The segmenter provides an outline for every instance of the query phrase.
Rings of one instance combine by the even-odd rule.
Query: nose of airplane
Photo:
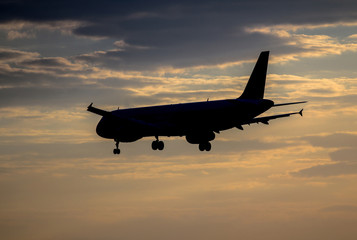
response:
[[[102,117],[102,118],[99,122],[96,128],[96,133],[100,136],[104,138],[114,138],[114,130],[110,121],[104,117]]]

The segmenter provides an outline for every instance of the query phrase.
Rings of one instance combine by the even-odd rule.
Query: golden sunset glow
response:
[[[41,2],[6,1],[0,4],[0,148],[0,240],[31,239],[41,240],[50,239],[134,239],[176,240],[187,239],[309,240],[324,239],[353,240],[357,238],[357,106],[357,38],[356,3],[348,1],[299,1],[290,6],[290,2],[214,1],[203,2],[111,1],[87,2],[53,1],[51,6]],[[304,101],[309,103],[273,108],[264,115],[269,115],[304,110],[304,117],[297,116],[271,121],[269,125],[253,124],[244,127],[244,131],[233,129],[217,134],[210,152],[201,152],[182,137],[162,138],[165,143],[165,151],[151,151],[151,137],[131,143],[121,143],[122,154],[113,156],[114,141],[100,138],[95,131],[99,116],[87,113],[86,108],[91,102],[102,109],[108,110],[156,105],[235,98],[241,94],[260,52],[268,50],[270,54],[265,97],[277,103]]]

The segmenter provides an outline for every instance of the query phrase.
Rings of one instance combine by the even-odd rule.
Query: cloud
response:
[[[299,2],[293,7],[276,0],[269,3],[270,7],[261,12],[254,1],[240,4],[227,0],[218,3],[214,1],[196,2],[182,1],[165,3],[161,1],[155,1],[149,4],[140,0],[122,4],[122,2],[102,1],[100,5],[86,2],[81,7],[69,1],[54,1],[49,7],[44,1],[37,1],[35,5],[24,2],[10,2],[2,6],[2,15],[3,21],[0,28],[8,32],[9,38],[16,39],[36,36],[39,31],[54,31],[73,36],[91,38],[99,40],[108,39],[113,39],[118,49],[102,50],[107,48],[97,49],[96,54],[86,53],[79,54],[78,58],[86,59],[107,68],[116,69],[144,70],[165,67],[184,68],[194,66],[202,67],[209,66],[219,66],[224,68],[237,65],[237,58],[244,59],[248,51],[260,51],[262,46],[268,49],[278,45],[285,45],[279,57],[272,58],[273,62],[286,62],[299,59],[303,57],[316,57],[326,54],[336,54],[356,48],[355,43],[341,42],[328,35],[311,35],[300,32],[337,27],[355,27],[355,22],[342,21],[340,15],[333,15],[340,10],[345,12],[344,19],[353,19],[353,6],[334,6],[334,12],[328,7],[335,4],[329,3],[322,7],[318,4],[309,3],[310,8],[306,10],[306,2]],[[252,33],[262,33],[260,37],[252,37]],[[256,27],[263,23],[270,24],[263,27]],[[39,11],[44,5],[46,5],[46,11]],[[303,9],[304,14],[298,13],[297,9]],[[59,9],[63,9],[65,13],[61,15]],[[285,9],[277,12],[271,9]],[[315,14],[314,9],[319,11]]]
[[[355,148],[355,144],[357,141],[357,133],[337,133],[320,136],[316,136],[304,137],[305,140],[309,141],[312,145],[322,147],[333,149],[340,149],[332,151],[329,155],[331,161],[326,164],[320,164],[291,173],[293,176],[302,177],[326,177],[346,175],[357,175],[357,149]]]
[[[351,175],[356,175],[357,173],[357,164],[355,163],[336,163],[332,164],[329,164],[313,166],[313,167],[300,170],[297,172],[290,173],[294,176],[299,177],[330,177],[334,176]]]
[[[357,22],[335,22],[337,23],[315,24],[317,25],[312,24],[294,25],[290,24],[286,25],[278,25],[251,27],[246,27],[245,30],[249,33],[257,33],[265,35],[270,35],[282,40],[284,45],[292,48],[292,52],[288,54],[281,54],[272,58],[272,62],[277,62],[282,63],[290,61],[296,61],[302,58],[308,58],[323,57],[329,55],[339,55],[347,51],[356,52],[357,50],[357,43],[338,39],[335,37],[327,35],[315,34],[312,32],[305,33],[306,30],[322,30],[328,28],[334,29],[344,27],[357,28]],[[352,39],[349,35],[346,39]]]
[[[248,27],[247,26],[246,31],[254,33],[255,32],[266,34],[274,35],[283,38],[291,37],[293,34],[299,31],[305,30],[309,30],[324,29],[328,28],[347,27],[355,27],[357,26],[357,22],[346,22],[336,21],[338,22],[328,23],[323,23],[311,24],[313,23],[305,24],[280,24],[269,26],[252,27]]]
[[[14,31],[12,30],[8,32],[8,39],[11,40],[25,38],[35,38],[35,34],[30,32],[24,32]]]
[[[356,212],[357,210],[357,206],[355,205],[334,205],[332,206],[326,207],[321,209],[321,211],[326,212]]]
[[[342,4],[327,3],[321,6],[321,4],[304,1],[291,5],[277,0],[269,2],[269,6],[263,8],[264,3],[252,1],[246,1],[239,3],[230,0],[226,0],[218,2],[213,0],[192,2],[188,1],[153,1],[149,3],[141,0],[134,0],[129,3],[120,1],[115,2],[111,1],[91,2],[80,1],[75,4],[70,1],[53,1],[50,6],[43,1],[37,1],[31,4],[26,2],[12,2],[2,5],[1,12],[1,18],[4,26],[13,25],[12,30],[30,28],[54,29],[69,32],[78,36],[98,38],[124,39],[126,43],[136,46],[145,46],[156,47],[163,50],[147,57],[162,58],[161,63],[169,61],[172,65],[187,66],[184,60],[191,61],[191,57],[198,56],[195,60],[196,64],[214,64],[214,56],[218,56],[226,62],[232,61],[238,54],[247,53],[242,48],[255,49],[272,46],[271,38],[254,39],[244,33],[244,27],[265,23],[270,25],[298,25],[310,29],[328,27],[339,21],[354,19],[356,6],[347,0]],[[176,56],[176,61],[164,57],[168,55]],[[40,11],[44,6],[47,11]],[[306,10],[306,5],[310,6]]]
[[[63,57],[42,57],[38,52],[28,52],[11,49],[0,49],[0,88],[33,87],[41,87],[39,86],[54,87],[58,86],[67,87],[83,84],[81,81],[82,77],[87,78],[86,74],[89,74],[94,71],[85,64],[73,62]],[[64,81],[58,82],[60,77]]]
[[[16,20],[12,20],[10,21],[0,23],[0,29],[3,30],[40,30],[44,29],[50,31],[60,31],[63,33],[69,32],[76,28],[86,23],[80,21],[62,20],[55,20],[41,21],[35,22],[37,21]]]
[[[348,38],[355,39],[357,38],[357,34],[353,34],[353,35],[348,36]]]
[[[126,173],[117,174],[119,173],[114,174],[96,175],[92,175],[90,176],[91,178],[107,180],[119,180],[126,179],[137,180],[154,179],[171,178],[184,176],[183,174],[179,173],[171,173],[168,172],[166,173],[137,172],[129,173],[131,172],[124,172]]]
[[[89,74],[92,72],[87,65],[79,63],[73,62],[65,58],[61,57],[42,57],[38,58],[28,59],[21,62],[17,63],[17,67],[24,71],[35,73],[46,74],[50,76],[63,77],[72,77],[81,78],[81,76],[85,74]]]
[[[12,21],[0,23],[0,30],[7,32],[7,39],[11,41],[18,39],[29,39],[36,38],[38,34],[44,31],[55,32],[59,32],[64,35],[71,35],[74,30],[75,29],[86,24],[87,23],[79,21],[63,20],[58,20],[39,22],[35,22],[23,20],[12,20]]]
[[[39,56],[39,53],[33,52],[29,52],[18,50],[12,49],[0,48],[0,63],[4,63],[19,62],[29,59],[35,58]]]
[[[142,49],[140,50],[150,49],[150,47],[135,45],[126,43],[124,40],[118,40],[120,41],[116,41],[115,40],[114,45],[120,49],[125,49],[129,48],[136,49]]]
[[[7,69],[9,72],[18,72],[39,73],[43,73],[43,71],[52,69],[52,70],[56,69],[66,71],[77,71],[82,70],[86,65],[81,65],[70,62],[68,59],[61,57],[42,57],[39,53],[35,52],[28,52],[12,49],[8,49],[0,48],[0,63],[7,64],[8,69],[3,68],[3,75]]]
[[[355,147],[355,143],[357,142],[357,133],[351,132],[352,133],[346,132],[342,132],[340,133],[336,133],[317,136],[307,136],[302,139],[307,141],[314,146],[317,146],[327,148],[351,148]]]
[[[357,150],[353,147],[351,148],[343,149],[335,151],[331,153],[330,154],[331,160],[335,161],[336,162],[342,162],[346,163],[357,164],[357,154],[356,156]],[[345,139],[345,141],[348,141],[348,139]]]
[[[156,76],[145,76],[140,72],[120,71],[110,70],[91,65],[87,58],[95,58],[95,55],[86,55],[66,58],[62,57],[44,57],[36,52],[28,52],[12,49],[8,49],[0,48],[0,73],[1,77],[0,84],[0,88],[31,87],[38,88],[42,86],[48,88],[67,88],[75,86],[97,85],[112,87],[113,79],[117,79],[116,83],[118,86],[125,87],[129,85],[137,85],[154,84],[161,78]],[[107,80],[109,81],[100,82],[100,80]],[[86,59],[88,61],[82,61],[82,58]]]
[[[236,26],[236,34],[224,39],[216,39],[215,35],[210,38],[210,42],[190,32],[191,39],[179,41],[169,39],[164,43],[166,37],[162,36],[160,31],[155,35],[156,28],[148,35],[155,38],[157,42],[134,39],[128,35],[125,40],[119,40],[114,43],[120,48],[116,50],[110,50],[97,52],[94,59],[103,66],[111,68],[124,68],[139,69],[143,67],[151,69],[156,68],[169,69],[170,65],[176,69],[193,67],[197,69],[227,68],[251,62],[253,60],[237,60],[237,56],[242,54],[242,48],[251,47],[260,43],[256,42],[249,42],[253,35],[258,33],[262,36],[252,39],[262,39],[265,46],[269,48],[269,44],[280,46],[271,59],[271,63],[277,63],[281,64],[293,61],[298,61],[304,58],[320,58],[326,56],[340,55],[346,52],[353,52],[357,51],[357,43],[351,38],[347,36],[341,39],[336,37],[330,33],[331,29],[344,28],[348,28],[352,29],[357,27],[357,22],[337,22],[333,23],[300,24],[281,24],[265,26],[256,26],[252,23],[240,27]],[[241,46],[235,45],[232,41],[239,42]],[[203,33],[206,35],[214,34],[213,30],[212,32]],[[223,36],[228,33],[216,33]],[[138,48],[139,49],[148,51],[137,52]],[[119,38],[124,32],[114,37]],[[132,56],[137,56],[134,63]],[[145,30],[139,32],[145,35]],[[123,49],[131,50],[125,53]],[[107,61],[110,59],[117,61],[115,62]],[[326,34],[320,34],[326,30]],[[230,32],[233,30],[224,29]],[[203,49],[210,49],[210,52]],[[210,45],[215,44],[214,48]],[[188,44],[184,41],[190,41]],[[160,39],[159,43],[156,39]],[[168,56],[176,56],[173,58]],[[313,32],[319,32],[319,34]]]
[[[9,102],[17,96],[30,97],[29,102],[33,102],[40,97],[54,97],[65,89],[76,88],[68,91],[75,92],[81,87],[83,93],[75,96],[80,97],[98,89],[98,94],[104,91],[120,91],[123,96],[135,96],[146,100],[150,98],[155,102],[159,101],[166,103],[181,101],[199,101],[209,98],[214,99],[236,97],[240,94],[249,76],[235,77],[230,76],[221,65],[198,66],[186,68],[161,68],[150,71],[138,71],[107,69],[105,63],[99,64],[102,60],[106,62],[111,61],[115,64],[123,50],[103,51],[68,57],[42,57],[38,53],[7,49],[1,49],[0,54],[0,60],[3,64],[0,69],[3,98],[10,97]],[[302,76],[269,74],[269,85],[274,91],[267,90],[270,97],[284,100],[301,98],[302,96],[321,100],[335,96],[334,101],[346,94],[354,92],[353,85],[355,78],[329,79],[310,79]],[[238,65],[250,62],[254,64],[253,59],[234,62]],[[297,88],[295,84],[304,84],[304,88]],[[31,97],[31,92],[42,93]],[[24,94],[27,88],[35,89]],[[345,87],[347,83],[351,83],[349,88]],[[209,71],[213,71],[215,75],[210,75]],[[122,47],[127,45],[121,42]],[[12,90],[4,88],[17,88]],[[50,94],[43,95],[46,91]],[[329,87],[320,87],[326,85]]]

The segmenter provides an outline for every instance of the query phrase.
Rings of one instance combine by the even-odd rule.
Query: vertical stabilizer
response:
[[[243,93],[242,94],[239,98],[244,99],[262,99],[264,98],[264,94],[266,78],[267,70],[269,55],[269,51],[263,51],[265,52],[261,52],[251,75]]]

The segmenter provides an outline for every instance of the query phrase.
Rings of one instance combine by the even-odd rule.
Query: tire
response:
[[[164,142],[163,141],[159,141],[158,143],[157,141],[157,149],[161,151],[162,150],[164,149]]]
[[[152,148],[153,150],[157,150],[158,148],[158,141],[153,141],[151,147],[152,145]]]
[[[205,144],[204,143],[200,143],[199,145],[199,149],[200,151],[204,151],[205,149]]]
[[[208,142],[205,144],[206,146],[205,150],[208,151],[212,150],[211,149],[211,143]]]

